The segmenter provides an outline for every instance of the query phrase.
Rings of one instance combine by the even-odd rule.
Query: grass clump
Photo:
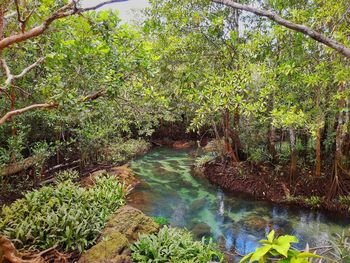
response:
[[[188,262],[205,263],[213,261],[223,262],[223,255],[216,247],[210,238],[207,242],[204,238],[202,241],[194,241],[191,233],[186,230],[164,226],[159,232],[158,234],[145,235],[141,235],[139,240],[135,244],[131,246],[132,254],[132,258],[134,262],[156,262],[161,263],[172,262],[183,263]]]
[[[321,197],[317,196],[312,196],[310,197],[305,199],[305,203],[315,208],[319,208],[320,207],[323,200]]]
[[[118,208],[124,204],[125,193],[122,185],[115,178],[101,177],[96,179],[96,184],[92,187],[88,189],[81,188],[70,180],[62,182],[55,186],[47,186],[35,191],[30,192],[22,199],[18,200],[9,206],[4,206],[0,214],[0,232],[4,234],[15,242],[17,248],[38,249],[46,249],[55,246],[65,251],[76,250],[83,251],[94,244],[106,222],[112,213]]]
[[[159,216],[155,216],[151,218],[158,224],[161,225],[165,225],[169,224],[169,220],[167,218]]]

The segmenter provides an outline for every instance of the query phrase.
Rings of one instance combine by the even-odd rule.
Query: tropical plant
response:
[[[77,179],[79,178],[79,172],[75,170],[69,169],[67,170],[61,171],[55,174],[55,178],[57,182],[62,183],[66,181],[70,181],[73,182]]]
[[[347,236],[344,231],[342,234],[337,234],[336,237],[331,240],[332,248],[331,254],[333,255],[337,262],[341,263],[345,263],[350,262],[350,241],[348,236]]]
[[[315,208],[316,208],[320,207],[323,199],[321,197],[317,196],[312,196],[310,197],[305,199],[305,203]]]
[[[266,240],[261,240],[258,242],[264,245],[261,247],[257,248],[255,252],[252,252],[247,255],[243,257],[240,263],[248,262],[252,263],[253,262],[265,263],[269,262],[292,263],[309,263],[308,258],[320,258],[320,256],[307,252],[302,252],[291,248],[291,243],[298,243],[298,239],[294,236],[285,235],[275,238],[275,232],[273,229],[268,235]]]
[[[18,200],[9,206],[4,206],[0,214],[0,232],[4,234],[14,242],[18,248],[25,248],[46,249],[55,246],[66,251],[78,249],[82,251],[94,244],[100,233],[106,221],[112,213],[124,203],[125,194],[123,185],[118,182],[115,178],[101,177],[96,179],[96,184],[92,187],[88,189],[81,188],[70,181],[60,183],[56,186],[46,186],[34,191],[27,193],[23,199]]]
[[[131,246],[132,253],[132,257],[135,262],[155,262],[162,263],[170,262],[183,263],[188,262],[205,263],[214,261],[223,262],[223,255],[216,247],[212,240],[208,240],[202,239],[202,241],[194,241],[192,235],[187,230],[165,226],[157,234],[145,235],[141,235],[139,239],[135,244]]]

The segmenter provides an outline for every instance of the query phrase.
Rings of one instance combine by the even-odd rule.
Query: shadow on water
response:
[[[263,239],[271,229],[275,229],[278,234],[289,234],[297,236],[300,242],[296,247],[300,249],[304,248],[307,243],[312,247],[326,245],[332,236],[349,228],[350,224],[344,220],[332,218],[331,216],[318,212],[295,208],[274,205],[267,202],[250,200],[247,198],[225,193],[221,190],[211,185],[205,180],[193,177],[191,173],[191,165],[194,161],[188,150],[175,150],[170,148],[160,147],[141,157],[132,162],[132,168],[142,182],[135,190],[130,197],[130,203],[151,216],[161,216],[167,218],[172,226],[185,227],[191,231],[196,238],[207,237],[211,236],[215,239],[228,251],[236,248],[239,253],[244,254],[254,251],[258,244],[258,240]]]

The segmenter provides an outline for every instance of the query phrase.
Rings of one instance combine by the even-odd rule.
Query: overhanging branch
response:
[[[122,0],[114,0],[106,1],[92,7],[86,8],[79,8],[77,5],[79,1],[71,0],[68,4],[60,8],[55,11],[41,24],[33,28],[28,31],[19,33],[5,38],[0,41],[0,53],[4,49],[16,43],[19,43],[31,38],[38,36],[44,33],[54,21],[73,15],[78,14],[89,11],[95,10],[105,5],[113,3],[122,2]]]
[[[283,26],[298,32],[302,33],[307,36],[337,51],[347,58],[350,58],[350,48],[337,41],[322,34],[304,25],[294,23],[281,17],[274,12],[257,8],[247,5],[238,3],[231,0],[211,0],[216,3],[225,5],[233,8],[242,10],[253,13],[259,16],[266,17],[275,22]]]
[[[0,119],[0,125],[4,124],[6,121],[14,116],[19,115],[31,110],[38,109],[44,109],[44,108],[48,109],[53,108],[57,108],[58,106],[58,104],[52,103],[47,103],[43,104],[34,104],[24,108],[8,112]]]
[[[5,59],[1,59],[1,64],[5,72],[7,78],[5,82],[5,88],[11,85],[12,85],[15,80],[23,77],[31,70],[37,66],[43,61],[46,59],[43,56],[41,59],[40,57],[37,61],[26,68],[19,74],[17,75],[13,75],[11,72],[10,68],[9,68]]]
[[[0,119],[0,125],[4,124],[7,120],[11,119],[14,116],[19,115],[32,110],[39,109],[51,109],[58,108],[60,104],[56,103],[44,103],[42,104],[35,104],[19,109],[8,112]],[[97,92],[93,94],[83,97],[78,101],[81,103],[90,102],[99,98],[105,95],[106,93],[106,89],[102,89]],[[5,90],[0,90],[0,91],[4,91]]]

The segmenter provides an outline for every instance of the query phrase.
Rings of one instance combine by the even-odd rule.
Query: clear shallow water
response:
[[[349,221],[314,211],[273,205],[267,202],[257,201],[225,193],[218,188],[211,185],[205,180],[191,176],[191,166],[194,160],[190,150],[176,150],[169,148],[162,147],[155,149],[144,156],[133,161],[131,167],[142,182],[135,190],[130,197],[130,203],[149,215],[166,217],[172,226],[184,227],[190,230],[198,239],[203,236],[212,237],[218,241],[224,249],[228,251],[236,248],[239,253],[244,254],[254,251],[258,245],[257,241],[265,237],[272,228],[281,234],[289,234],[297,236],[300,242],[296,247],[302,249],[307,243],[312,247],[326,245],[331,237],[343,231],[349,231],[350,225]]]

